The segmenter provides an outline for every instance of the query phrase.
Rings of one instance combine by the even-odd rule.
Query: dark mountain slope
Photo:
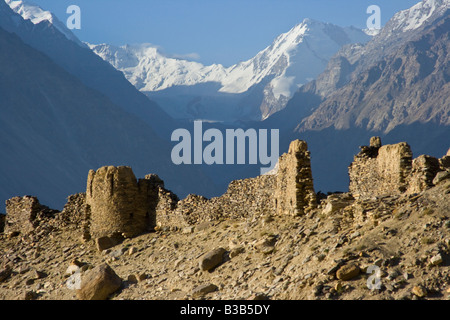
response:
[[[104,95],[87,87],[83,83],[54,63],[44,54],[23,43],[19,37],[0,28],[0,197],[3,201],[12,196],[27,194],[37,195],[51,206],[62,207],[68,194],[84,191],[88,170],[107,165],[127,165],[132,167],[138,178],[148,173],[157,173],[165,180],[168,188],[181,191],[181,197],[188,193],[185,182],[189,181],[189,192],[200,192],[204,190],[214,190],[214,186],[193,167],[182,169],[172,164],[170,157],[170,146],[153,132],[152,128],[145,122],[114,104]]]

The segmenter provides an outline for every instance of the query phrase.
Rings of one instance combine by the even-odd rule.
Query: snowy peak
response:
[[[425,0],[420,2],[408,9],[401,11],[394,15],[390,22],[390,27],[392,30],[404,32],[417,29],[430,20],[434,16],[438,16],[443,14],[446,10],[450,9],[450,0]]]
[[[250,108],[248,100],[241,103],[251,110],[252,119],[263,119],[284,107],[289,99],[298,88],[313,79],[325,69],[328,61],[343,45],[351,43],[365,43],[372,38],[361,30],[351,27],[345,28],[309,19],[305,19],[285,33],[281,34],[268,46],[259,52],[252,58],[246,61],[240,62],[227,68],[220,64],[205,66],[199,62],[177,59],[163,53],[157,46],[146,44],[117,47],[105,44],[89,46],[95,53],[119,70],[123,72],[125,76],[134,86],[154,99],[174,116],[179,114],[179,110],[172,113],[167,109],[175,105],[180,105],[180,101],[165,105],[167,100],[159,100],[153,93],[179,86],[193,86],[202,84],[213,83],[218,85],[203,87],[213,91],[204,93],[208,97],[226,94],[243,95],[255,93],[254,90],[260,90],[254,96],[263,96],[263,101],[254,101]],[[204,110],[210,110],[220,104],[217,102],[201,106]],[[239,102],[225,108],[238,108]],[[185,103],[190,105],[192,99]]]
[[[164,55],[158,47],[150,44],[126,45],[119,47],[103,44],[98,45],[88,44],[91,49],[104,60],[107,61],[117,69],[123,72],[127,79],[137,88],[142,91],[157,91],[162,90],[179,85],[194,85],[199,83],[212,82],[219,82],[225,75],[225,68],[221,65],[217,65],[205,66],[197,62],[174,58]]]
[[[46,11],[37,5],[27,2],[20,0],[5,0],[5,1],[15,13],[19,14],[24,20],[28,20],[36,25],[44,21],[46,21],[54,26],[59,31],[68,39],[76,43],[81,46],[84,46],[80,40],[52,13],[50,11]]]
[[[265,77],[274,77],[269,86],[274,98],[278,100],[282,96],[286,99],[290,98],[295,90],[315,77],[324,69],[328,60],[345,44],[359,42],[366,42],[371,38],[357,28],[343,28],[338,26],[309,19],[305,19],[302,23],[296,25],[289,31],[278,36],[270,46],[261,51],[253,58],[232,67],[228,71],[228,76],[223,82],[222,92],[242,93],[254,85],[260,83]]]
[[[163,90],[176,85],[194,85],[198,83],[217,82],[223,85],[219,91],[229,93],[242,93],[268,76],[278,77],[283,75],[295,56],[301,59],[302,51],[313,50],[308,55],[324,63],[344,44],[354,42],[367,42],[370,38],[360,30],[353,28],[342,28],[309,19],[305,19],[302,23],[297,25],[287,32],[278,36],[271,45],[262,50],[253,58],[226,68],[220,64],[205,66],[197,62],[173,58],[160,52],[159,48],[150,44],[128,45],[117,47],[105,44],[89,46],[94,52],[125,74],[129,81],[142,91],[154,91]],[[300,51],[304,39],[308,39],[308,43]],[[314,72],[307,72],[309,78],[315,76]],[[307,81],[304,77],[297,85],[305,83]],[[303,57],[304,61],[309,57]],[[306,61],[301,62],[304,66]]]

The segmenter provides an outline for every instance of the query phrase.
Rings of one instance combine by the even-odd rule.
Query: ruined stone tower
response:
[[[279,159],[279,167],[277,177],[275,192],[275,209],[277,214],[301,215],[316,207],[316,195],[314,191],[313,183],[310,160],[310,155],[306,141],[296,140],[290,144],[288,153],[282,155]]]
[[[143,179],[137,180],[131,168],[124,166],[115,167],[109,166],[100,168],[96,171],[90,170],[88,177],[86,195],[86,204],[90,207],[91,221],[90,230],[91,236],[96,238],[103,237],[132,237],[149,230],[154,227],[155,221],[155,210],[158,199],[158,187],[162,182],[156,175],[150,175]]]

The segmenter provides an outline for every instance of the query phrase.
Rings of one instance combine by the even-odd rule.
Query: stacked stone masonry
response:
[[[350,181],[349,190],[352,195],[357,198],[368,198],[376,196],[419,193],[433,186],[433,179],[439,171],[446,170],[446,156],[441,159],[423,155],[413,160],[413,155],[410,147],[407,143],[403,142],[397,144],[381,146],[381,141],[379,137],[373,137],[370,146],[361,146],[361,152],[354,157],[354,161],[349,167],[349,175]]]
[[[123,166],[117,167],[110,166],[101,168],[96,171],[90,170],[88,177],[86,196],[86,203],[91,216],[90,230],[91,236],[96,238],[103,237],[132,237],[149,230],[154,227],[155,221],[156,207],[158,200],[158,190],[162,182],[156,175],[150,175],[144,179],[137,180],[131,168]]]
[[[156,226],[181,228],[203,222],[214,221],[227,218],[237,218],[279,214],[289,214],[293,215],[306,213],[316,206],[316,196],[314,190],[310,162],[310,155],[305,141],[296,140],[291,143],[288,153],[281,156],[279,160],[279,169],[277,174],[260,176],[231,182],[226,192],[222,196],[209,199],[196,195],[190,195],[180,201],[178,197],[170,191],[164,188],[164,183],[155,175],[149,175],[137,181],[130,167],[104,167],[89,173],[87,185],[86,198],[87,209],[90,213],[90,235],[96,238],[103,237],[132,236],[152,229]]]
[[[301,215],[316,207],[316,195],[314,191],[310,160],[310,155],[306,141],[295,140],[290,145],[288,153],[281,156],[279,160],[279,166],[276,183],[274,190],[275,202],[275,209],[278,214]]]
[[[4,232],[8,234],[17,233],[25,234],[33,231],[39,222],[39,218],[44,217],[52,216],[58,211],[49,208],[40,204],[39,201],[36,197],[28,196],[21,197],[15,197],[6,201],[6,214],[4,226]]]
[[[282,155],[279,159],[277,171],[253,178],[232,181],[227,190],[222,196],[209,199],[198,195],[190,195],[182,200],[169,190],[165,189],[163,181],[153,173],[138,181],[130,167],[117,167],[109,166],[89,171],[86,192],[69,196],[67,204],[61,212],[55,215],[56,211],[41,205],[37,198],[28,196],[9,199],[6,203],[7,214],[4,223],[4,233],[27,233],[33,230],[43,216],[55,216],[65,225],[70,225],[83,230],[83,239],[121,239],[138,235],[159,228],[182,228],[202,223],[226,219],[245,218],[251,220],[270,215],[300,215],[307,214],[317,206],[317,197],[314,189],[308,147],[305,141],[295,140],[290,145],[288,153]],[[389,195],[395,196],[404,193],[417,193],[433,186],[433,179],[439,174],[448,174],[450,170],[450,151],[440,159],[424,156],[413,159],[409,145],[403,142],[398,144],[382,146],[380,137],[372,137],[369,146],[362,146],[349,168],[350,185],[348,194],[328,197],[325,211],[330,214],[357,199],[363,200],[375,197]]]

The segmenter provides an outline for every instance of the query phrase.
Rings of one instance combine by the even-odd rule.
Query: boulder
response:
[[[200,269],[204,271],[208,271],[214,268],[223,262],[223,255],[225,254],[226,250],[223,248],[217,248],[205,254],[201,259],[200,258],[199,265]]]
[[[214,291],[218,290],[218,287],[216,285],[212,284],[203,284],[205,285],[201,285],[195,288],[194,289],[192,293],[195,296],[199,296],[207,294]]]
[[[336,277],[340,280],[347,281],[352,279],[359,275],[360,271],[360,268],[355,264],[352,263],[345,265],[338,269],[336,273]]]
[[[122,279],[118,276],[110,266],[105,263],[98,266],[87,272],[83,277],[81,284],[80,289],[77,290],[77,298],[80,300],[104,300],[108,298],[108,296],[115,292],[120,288],[122,283]]]

